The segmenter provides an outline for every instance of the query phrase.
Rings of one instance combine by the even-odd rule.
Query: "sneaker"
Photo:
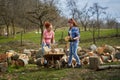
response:
[[[82,65],[78,64],[73,68],[81,68],[81,66]]]

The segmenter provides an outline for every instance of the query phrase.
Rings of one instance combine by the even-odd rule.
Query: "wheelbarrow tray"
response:
[[[63,56],[65,54],[45,54],[44,57],[46,60],[60,60]]]
[[[54,68],[59,69],[61,68],[61,63],[60,59],[62,58],[64,54],[45,54],[44,57],[47,61],[47,66],[46,67]]]

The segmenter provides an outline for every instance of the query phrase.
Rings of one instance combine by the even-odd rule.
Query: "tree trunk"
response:
[[[98,38],[100,38],[100,26],[98,24]]]
[[[7,38],[9,35],[9,25],[6,25],[7,29]]]
[[[13,32],[12,33],[14,37],[15,34],[15,26],[14,21],[12,21],[12,26]]]
[[[95,29],[93,25],[93,44],[96,44],[95,35]]]
[[[81,21],[81,23],[84,29],[84,31],[87,31],[87,24],[83,24],[85,23]]]
[[[97,21],[98,33],[98,39],[100,36],[100,30],[99,19],[99,13],[97,11]]]
[[[86,25],[84,28],[84,31],[87,31]]]
[[[95,35],[95,31],[93,31],[93,44],[96,44]]]
[[[39,28],[40,26],[41,32],[40,44],[42,45],[43,33],[44,32],[43,27],[43,21],[40,19],[39,18],[40,23]]]
[[[40,43],[42,45],[43,33],[43,25],[40,25],[41,32]]]
[[[117,25],[116,23],[116,37],[120,36],[119,35],[118,23]]]
[[[23,44],[23,32],[21,30],[21,47]]]
[[[39,31],[40,28],[38,26],[37,32],[40,33],[40,29]]]
[[[42,44],[43,35],[43,31],[41,31],[41,35],[40,44]]]
[[[0,27],[0,36],[2,36],[3,32],[2,27]]]
[[[3,19],[5,23],[7,31],[7,34],[5,34],[8,38],[9,35],[9,21],[5,19],[7,18],[3,16]]]
[[[24,33],[26,33],[27,27],[25,25],[24,29]]]
[[[61,39],[65,39],[63,37],[64,33],[62,30],[62,32]]]

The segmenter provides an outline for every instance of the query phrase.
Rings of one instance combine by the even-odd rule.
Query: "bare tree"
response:
[[[73,18],[77,20],[77,21],[81,23],[81,24],[84,29],[84,31],[87,31],[87,27],[89,22],[89,20],[91,16],[89,14],[89,9],[87,8],[87,4],[80,10],[78,7],[80,6],[77,6],[77,1],[75,0],[69,0],[67,1],[68,7]]]
[[[84,9],[78,10],[77,11],[77,19],[81,24],[84,29],[84,31],[87,31],[87,27],[89,22],[89,20],[91,16],[89,14],[89,9],[87,9],[87,4],[82,8]]]
[[[60,16],[59,15],[56,10],[56,7],[54,6],[49,5],[45,3],[39,3],[39,4],[34,10],[30,11],[26,14],[28,14],[28,18],[27,16],[26,19],[33,23],[38,25],[41,31],[41,38],[40,43],[42,41],[43,31],[43,26],[45,21],[50,21],[51,22],[56,19],[56,16]]]
[[[115,29],[116,27],[116,37],[119,37],[120,36],[119,33],[119,29],[120,23],[117,22],[116,25]]]
[[[70,12],[70,15],[73,16],[71,17],[75,19],[77,17],[75,17],[77,13],[77,1],[75,0],[67,0],[67,5]]]
[[[93,42],[93,44],[96,44],[96,39],[95,34],[96,36],[95,32],[96,34],[97,24],[96,20],[90,20],[89,23],[90,28],[91,26],[91,30],[90,30],[92,34]]]
[[[59,28],[66,27],[68,25],[66,24],[68,20],[64,17],[60,17],[56,19],[58,20],[56,22],[56,20],[53,22],[54,26],[54,32]]]
[[[61,11],[56,7],[56,4],[59,2],[56,0],[0,0],[0,21],[1,25],[6,25],[6,27],[8,35],[9,35],[10,31],[9,33],[9,26],[12,26],[12,34],[15,35],[16,31],[15,32],[16,28],[14,27],[20,27],[20,29],[24,29],[24,32],[26,32],[26,31],[31,29],[32,31],[34,28],[38,28],[39,25],[39,29],[40,27],[42,34],[43,32],[43,24],[45,20],[46,22],[46,20],[51,22],[56,25],[52,25],[55,27],[56,30],[58,26],[59,27],[63,26],[63,24],[62,24],[65,19],[63,20],[61,19],[63,19],[60,15]],[[37,26],[35,27],[30,27],[32,26]],[[41,38],[42,40],[42,35]],[[61,23],[62,25],[60,25]]]
[[[116,24],[116,19],[111,16],[112,15],[107,15],[106,20],[106,24],[107,28],[114,28],[114,27]]]
[[[98,37],[100,37],[100,23],[99,25],[100,16],[101,14],[105,14],[106,13],[105,10],[109,7],[102,7],[99,5],[97,4],[99,3],[94,3],[92,7],[90,7],[90,12],[91,10],[92,15],[96,15],[97,24],[98,30]]]
[[[10,15],[9,11],[10,13],[9,7],[10,9],[10,4],[9,0],[2,0],[0,1],[2,6],[0,7],[1,13],[1,15],[0,16],[1,16],[3,21],[2,21],[6,26],[7,32],[7,36],[9,36],[9,32],[10,20]]]
[[[19,27],[24,29],[29,28],[30,22],[26,21],[25,16],[26,18],[26,12],[30,11],[31,9],[32,11],[35,6],[36,8],[36,2],[37,4],[36,0],[0,0],[0,18],[1,24],[2,24],[6,25],[7,33],[8,37],[10,32],[9,33],[9,29],[10,27],[8,26],[12,26],[12,32],[11,32],[14,36],[16,32],[15,30],[15,27]]]
[[[14,37],[16,32],[15,27],[16,21],[18,17],[18,6],[17,8],[18,4],[18,0],[10,0],[10,5],[11,3],[10,8],[10,15],[11,13],[10,18],[12,29],[12,34]]]

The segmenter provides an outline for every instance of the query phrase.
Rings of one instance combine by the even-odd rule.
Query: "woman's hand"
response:
[[[76,40],[74,38],[70,38],[69,41],[70,42],[74,42]]]

